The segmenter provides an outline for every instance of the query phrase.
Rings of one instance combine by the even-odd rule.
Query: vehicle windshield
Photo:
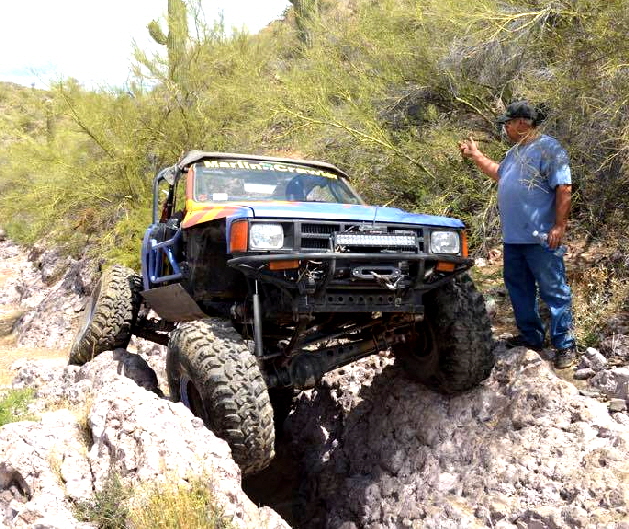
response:
[[[198,202],[253,201],[266,201],[271,200],[338,203],[347,204],[363,204],[362,200],[351,188],[341,176],[324,168],[319,168],[292,163],[242,160],[208,160],[196,164],[194,174],[193,199]]]

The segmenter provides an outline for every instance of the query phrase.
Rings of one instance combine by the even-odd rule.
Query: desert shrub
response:
[[[222,509],[217,504],[211,486],[207,482],[200,479],[196,479],[187,484],[159,484],[150,488],[142,499],[136,498],[136,504],[131,510],[129,517],[132,529],[229,529],[233,526],[224,515]]]
[[[92,500],[77,502],[74,506],[74,511],[77,518],[81,521],[90,522],[100,529],[123,529],[127,527],[127,519],[129,512],[127,503],[132,494],[131,488],[125,485],[118,474],[112,471],[108,476],[100,490],[95,492]]]
[[[25,420],[33,420],[34,417],[28,412],[28,404],[32,402],[35,398],[33,389],[28,388],[23,389],[9,390],[0,398],[0,426],[10,423]]]

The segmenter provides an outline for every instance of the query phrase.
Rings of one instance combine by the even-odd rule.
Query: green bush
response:
[[[100,529],[125,529],[127,526],[127,518],[129,514],[127,503],[132,494],[132,490],[123,483],[118,474],[114,472],[110,472],[100,491],[96,491],[92,500],[88,501],[78,502],[74,507],[76,517],[81,521],[90,522]]]
[[[0,426],[10,423],[26,420],[33,420],[34,418],[28,411],[28,405],[35,399],[34,390],[28,388],[23,389],[10,390],[3,395],[0,399]]]

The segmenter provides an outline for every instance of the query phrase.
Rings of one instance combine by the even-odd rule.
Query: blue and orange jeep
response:
[[[388,348],[410,376],[444,393],[468,390],[487,378],[493,366],[491,327],[483,299],[466,272],[471,266],[463,223],[456,219],[405,212],[400,209],[365,205],[341,170],[327,163],[250,155],[191,151],[174,165],[161,171],[154,180],[153,221],[143,239],[141,277],[125,267],[115,266],[103,275],[70,353],[70,362],[79,364],[112,347],[126,346],[132,334],[168,345],[167,370],[171,400],[183,402],[218,435],[226,439],[245,474],[267,467],[274,454],[275,425],[286,415],[294,390],[312,388],[326,372]]]

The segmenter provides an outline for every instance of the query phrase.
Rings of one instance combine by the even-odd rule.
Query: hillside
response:
[[[509,145],[501,141],[493,120],[510,100],[525,97],[546,107],[548,115],[543,131],[557,137],[570,153],[574,180],[573,212],[568,237],[587,254],[589,246],[604,240],[612,257],[625,249],[629,207],[627,201],[625,106],[627,88],[623,65],[627,44],[624,29],[629,23],[626,4],[608,1],[592,11],[586,1],[540,5],[536,2],[479,2],[462,9],[456,2],[413,2],[407,0],[328,2],[297,2],[284,21],[275,23],[258,35],[225,35],[218,27],[177,27],[180,50],[167,49],[172,64],[157,62],[137,50],[136,81],[123,91],[87,92],[73,79],[57,82],[48,93],[4,84],[0,87],[0,139],[5,147],[0,154],[0,202],[6,214],[1,222],[14,240],[28,245],[43,239],[75,257],[85,255],[138,267],[139,242],[149,221],[151,183],[156,170],[174,162],[182,152],[193,148],[299,156],[330,161],[345,170],[368,202],[458,217],[467,223],[472,252],[483,258],[500,242],[494,186],[458,154],[457,141],[471,135],[478,138],[487,154],[499,159]],[[607,257],[586,273],[574,271],[573,283],[587,314],[576,323],[585,343],[595,344],[596,315],[626,309],[627,262]],[[602,290],[587,287],[592,274],[606,287]],[[145,75],[158,82],[145,89]]]
[[[215,526],[368,529],[408,527],[459,527],[623,529],[629,522],[628,454],[629,448],[629,260],[628,129],[625,118],[628,111],[629,4],[620,0],[593,3],[588,0],[481,0],[470,5],[450,0],[295,0],[287,16],[256,35],[226,35],[220,27],[182,25],[184,0],[172,0],[168,28],[161,28],[165,55],[159,60],[137,50],[130,85],[107,91],[87,91],[74,79],[58,81],[46,92],[0,83],[0,225],[11,241],[0,241],[0,338],[2,379],[32,403],[23,416],[6,402],[16,422],[0,427],[0,504],[8,527],[112,527],[94,517],[104,492],[123,495],[108,499],[120,528],[130,523],[129,510],[152,502],[152,491],[172,505],[172,488],[160,488],[166,474],[186,489],[217,475],[216,498],[201,497],[202,528],[209,505],[217,506]],[[67,365],[67,350],[101,266],[117,262],[138,270],[143,236],[151,218],[153,179],[157,171],[176,162],[184,151],[196,150],[242,152],[325,160],[341,168],[368,203],[460,218],[465,222],[474,266],[470,271],[492,317],[496,369],[480,386],[462,395],[441,395],[407,378],[388,350],[327,374],[313,389],[299,393],[279,430],[276,462],[265,472],[243,479],[225,444],[183,406],[168,401],[164,347],[134,339],[128,350],[108,351],[81,367]],[[473,136],[491,158],[500,159],[509,147],[494,121],[510,101],[527,97],[548,114],[541,130],[559,139],[569,152],[574,184],[573,205],[567,235],[566,273],[574,294],[574,320],[580,358],[574,370],[552,370],[553,350],[506,349],[504,338],[516,332],[502,277],[502,255],[495,185],[459,154],[458,141]]]

